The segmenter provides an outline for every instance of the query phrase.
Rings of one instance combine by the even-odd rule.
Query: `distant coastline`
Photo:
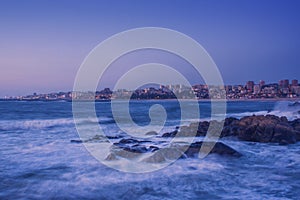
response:
[[[0,100],[5,101],[9,100],[16,101],[90,101],[94,100],[98,102],[109,101],[114,99],[151,100],[187,99],[186,100],[196,99],[200,101],[210,101],[211,99],[218,100],[227,99],[227,101],[256,101],[260,100],[267,101],[300,100],[300,85],[297,79],[290,81],[286,79],[285,80],[281,80],[277,83],[266,84],[262,79],[257,85],[252,81],[247,81],[245,85],[221,85],[223,86],[196,84],[191,87],[179,84],[175,85],[161,85],[145,88],[139,88],[132,91],[124,89],[119,89],[113,92],[110,88],[106,88],[100,91],[80,91],[58,92],[43,94],[34,93],[30,95],[20,96],[14,96],[6,97]]]
[[[273,102],[280,101],[285,101],[300,102],[300,97],[296,97],[298,98],[266,98],[246,99],[227,99],[224,101],[228,102],[237,102],[256,101],[271,101],[269,102],[275,101]],[[44,99],[10,99],[0,98],[0,102],[73,102],[73,100],[71,99],[50,99],[52,100]],[[173,99],[132,99],[130,100],[137,101],[168,101],[185,100],[183,101],[196,100],[194,99],[177,99],[171,98]],[[223,101],[225,100],[223,99],[197,99],[197,101],[202,102],[210,102],[211,100],[216,101]],[[115,99],[96,99],[93,101],[98,102],[110,102]],[[75,101],[89,102],[93,100],[91,100],[77,100]],[[117,99],[120,101],[127,100],[125,99]]]

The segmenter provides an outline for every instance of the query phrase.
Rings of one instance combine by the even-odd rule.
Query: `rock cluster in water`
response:
[[[113,144],[110,150],[110,154],[107,156],[106,160],[117,160],[119,156],[123,158],[132,159],[137,158],[141,156],[141,154],[150,154],[142,161],[152,163],[157,163],[164,162],[168,160],[180,159],[191,158],[197,158],[199,154],[201,148],[203,144],[210,146],[214,146],[209,153],[219,154],[223,156],[238,157],[243,156],[239,152],[221,142],[217,142],[213,145],[210,141],[205,143],[201,141],[199,142],[195,142],[191,144],[185,143],[173,143],[166,147],[161,148],[156,144],[151,141],[144,141],[133,139],[123,139]]]
[[[152,132],[146,135],[151,135],[153,140],[142,140],[135,138],[128,138],[121,136],[113,136],[107,137],[97,135],[90,139],[84,140],[71,140],[72,143],[95,142],[111,142],[110,139],[115,141],[111,147],[110,152],[106,159],[107,160],[118,160],[119,158],[134,159],[141,157],[142,154],[149,155],[142,161],[152,163],[164,162],[168,160],[191,158],[198,157],[200,150],[203,145],[213,146],[213,148],[209,149],[209,153],[215,153],[223,156],[240,157],[242,154],[222,142],[217,142],[214,144],[210,142],[195,141],[190,144],[185,142],[175,142],[169,143],[167,138],[178,137],[193,137],[206,136],[209,131],[210,133],[210,125],[218,126],[222,128],[222,131],[219,136],[221,137],[236,137],[243,141],[248,141],[266,143],[293,144],[300,140],[300,119],[290,121],[285,117],[280,117],[272,115],[260,116],[256,116],[252,115],[238,119],[232,117],[226,118],[223,122],[211,121],[194,122],[187,126],[177,127],[174,131],[166,133],[160,136],[156,132]],[[166,141],[162,140],[155,140],[155,138],[166,138]]]
[[[224,137],[233,136],[237,137],[241,140],[248,141],[266,143],[293,144],[300,140],[300,119],[290,121],[285,117],[280,117],[272,115],[268,115],[264,116],[260,115],[261,116],[249,116],[238,119],[230,117],[225,119],[223,129],[219,137]],[[194,136],[204,136],[208,133],[209,125],[212,123],[219,124],[215,121],[208,122],[207,120],[202,122],[198,122],[192,123],[188,126],[181,127],[179,131],[177,130],[167,133],[163,134],[162,137],[170,137],[181,136],[185,137]]]

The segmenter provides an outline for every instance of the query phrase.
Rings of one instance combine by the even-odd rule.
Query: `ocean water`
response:
[[[72,102],[15,102],[0,102],[0,199],[160,199],[299,199],[300,189],[300,143],[284,146],[274,144],[263,144],[238,141],[234,139],[225,138],[220,140],[243,154],[241,158],[224,157],[212,154],[202,159],[193,158],[179,160],[165,168],[154,172],[138,174],[126,173],[110,168],[102,164],[87,151],[83,143],[72,143],[71,140],[79,139],[72,116]],[[286,116],[291,120],[299,117],[300,108],[288,106],[291,102],[253,101],[243,102],[227,102],[227,116],[240,117],[256,114],[273,114],[281,116]],[[149,124],[150,120],[148,112],[150,107],[155,104],[161,104],[165,108],[168,115],[166,124],[162,132],[174,129],[179,123],[181,112],[177,101],[131,101],[130,106],[130,113],[134,121],[140,126]],[[117,127],[113,118],[109,102],[95,103],[98,119],[84,118],[80,122],[82,126],[87,126],[92,123],[99,123],[107,135],[117,136],[124,133]],[[206,120],[210,118],[210,102],[200,102],[200,120]],[[185,123],[196,120],[192,118]]]

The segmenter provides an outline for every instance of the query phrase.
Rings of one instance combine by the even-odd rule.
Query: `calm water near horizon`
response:
[[[91,156],[82,143],[70,143],[71,140],[79,139],[73,119],[71,102],[0,102],[0,199],[157,199],[294,199],[298,199],[300,191],[300,143],[284,146],[274,144],[264,144],[238,141],[228,138],[220,139],[244,155],[240,158],[221,157],[217,155],[210,155],[203,160],[191,158],[177,161],[171,165],[161,170],[149,173],[137,174],[124,173],[107,167]],[[260,115],[272,114],[280,116],[286,116],[291,120],[300,118],[299,107],[290,107],[288,101],[279,102],[271,101],[241,101],[241,102],[227,102],[227,116],[240,117],[251,115]],[[160,104],[165,107],[168,116],[163,132],[173,130],[179,123],[181,113],[178,101],[155,101],[131,101],[130,106],[130,113],[134,121],[139,125],[147,125],[150,121],[148,113],[150,107],[155,104]],[[122,134],[116,125],[111,112],[110,102],[95,103],[98,117],[96,122],[92,119],[82,119],[81,126],[86,126],[90,123],[99,123],[107,135],[117,135]],[[200,102],[200,120],[209,120],[211,111],[209,102]],[[184,123],[188,124],[198,119],[189,119]]]

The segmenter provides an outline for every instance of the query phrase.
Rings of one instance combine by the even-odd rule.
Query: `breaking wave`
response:
[[[241,118],[246,116],[259,115],[275,115],[281,117],[285,116],[288,120],[292,120],[300,118],[300,104],[299,102],[281,101],[275,104],[273,109],[271,110],[265,110],[254,112],[250,112],[234,113],[228,114],[228,117],[232,117]]]
[[[13,130],[24,130],[43,129],[59,127],[67,127],[74,126],[74,122],[73,118],[59,118],[57,119],[47,119],[27,120],[0,120],[0,130],[6,131]],[[105,117],[101,117],[99,118],[84,118],[80,120],[79,124],[82,125],[86,125],[94,123],[113,123],[113,119],[111,118]]]

